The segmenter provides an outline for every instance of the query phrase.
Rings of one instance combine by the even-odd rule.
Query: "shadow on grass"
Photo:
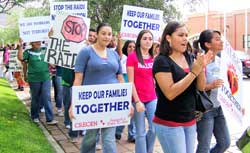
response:
[[[10,86],[5,84],[1,82],[0,81],[0,86],[9,88]]]

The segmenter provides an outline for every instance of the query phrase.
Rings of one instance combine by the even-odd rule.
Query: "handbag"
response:
[[[245,152],[249,152],[250,148],[250,143],[249,145],[250,141],[250,127],[248,127],[244,132],[240,138],[238,138],[240,139],[236,141],[236,145],[243,153]]]
[[[196,111],[203,112],[205,112],[213,108],[213,103],[210,99],[206,92],[202,91],[198,91],[197,89],[197,93],[196,96],[197,94],[196,103]]]

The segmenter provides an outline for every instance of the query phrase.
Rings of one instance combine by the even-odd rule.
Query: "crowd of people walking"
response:
[[[23,72],[15,72],[13,73],[18,85],[18,90],[22,90],[27,81],[30,89],[31,101],[30,115],[33,122],[39,123],[39,113],[44,110],[47,125],[55,125],[59,122],[54,119],[54,114],[64,117],[64,122],[65,128],[69,129],[69,136],[74,143],[80,135],[84,135],[81,144],[81,153],[94,153],[96,149],[102,149],[104,153],[117,153],[116,141],[121,139],[124,126],[112,127],[82,131],[72,131],[72,121],[74,118],[71,101],[72,93],[72,86],[76,86],[108,84],[128,82],[132,83],[132,105],[130,108],[131,122],[128,126],[128,136],[127,141],[130,143],[135,143],[135,153],[153,153],[156,138],[158,138],[163,149],[164,153],[221,153],[225,152],[230,145],[230,138],[225,118],[219,102],[216,98],[219,87],[224,83],[218,76],[220,69],[218,64],[220,51],[224,48],[220,32],[215,30],[205,30],[201,32],[198,40],[194,42],[195,50],[189,46],[187,27],[179,22],[172,21],[167,24],[159,41],[155,41],[154,34],[148,30],[142,30],[138,35],[136,41],[128,40],[123,43],[119,34],[117,37],[112,33],[112,28],[109,24],[105,23],[100,24],[96,29],[90,29],[88,39],[84,48],[78,53],[74,69],[65,68],[56,65],[52,65],[44,61],[46,48],[40,41],[31,42],[29,47],[20,39],[18,46],[10,45],[1,48],[0,52],[3,56],[2,62],[5,66],[0,69],[0,75],[7,75],[8,70],[9,50],[18,49],[17,56],[23,67]],[[213,108],[202,113],[203,115],[198,121],[195,115],[198,90],[206,92],[213,103]],[[51,101],[51,84],[53,84],[55,105],[57,112],[53,112],[53,105]],[[216,145],[210,148],[211,138],[213,134],[216,139]],[[100,148],[100,139],[102,145]]]

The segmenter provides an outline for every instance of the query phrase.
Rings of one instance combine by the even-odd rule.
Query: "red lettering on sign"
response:
[[[86,33],[87,35],[87,26],[82,18],[80,17],[72,16],[70,15],[64,20],[63,25],[61,29],[61,32],[64,38],[68,41],[70,41],[74,42],[79,43],[86,39],[87,38]]]

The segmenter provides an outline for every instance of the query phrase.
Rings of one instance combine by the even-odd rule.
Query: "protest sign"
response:
[[[22,71],[22,66],[20,62],[17,58],[17,54],[18,50],[10,50],[9,53],[10,51],[9,62],[9,70],[13,72]]]
[[[50,5],[50,11],[52,20],[55,20],[55,17],[57,13],[55,12],[65,12],[69,14],[81,16],[83,17],[87,17],[87,1],[69,1],[67,2],[51,2]]]
[[[79,51],[86,45],[86,41],[88,34],[90,23],[90,19],[81,17],[82,16],[76,16],[65,14],[58,13],[57,17],[53,26],[53,34],[49,39],[49,41],[45,57],[45,61],[51,64],[57,65],[63,67],[74,69],[76,57]]]
[[[146,29],[150,30],[153,34],[154,36],[154,40],[158,40],[158,39],[161,35],[161,26],[163,23],[163,11],[159,10],[152,9],[140,7],[125,5],[123,7],[123,11],[121,25],[121,29],[120,31],[122,39],[129,40],[136,40],[137,36],[141,30]]]
[[[232,125],[233,121],[235,123],[233,125],[240,127],[242,124],[243,119],[242,108],[242,64],[240,59],[235,54],[233,49],[228,41],[225,41],[225,44],[224,49],[221,53],[220,65],[220,78],[223,79],[224,83],[218,90],[218,94],[217,99],[219,100],[222,107],[224,113],[227,119]]]
[[[48,16],[39,16],[37,17],[31,17],[21,18],[18,20],[19,28],[19,34],[21,39],[25,42],[30,42],[47,40],[48,38],[48,34],[50,26],[50,17]]]
[[[73,113],[75,118],[72,122],[73,131],[74,130],[92,129],[108,127],[113,127],[123,125],[127,125],[130,123],[129,112],[131,104],[132,92],[132,83],[119,83],[117,84],[111,84],[93,85],[73,86],[72,93],[72,105]]]

